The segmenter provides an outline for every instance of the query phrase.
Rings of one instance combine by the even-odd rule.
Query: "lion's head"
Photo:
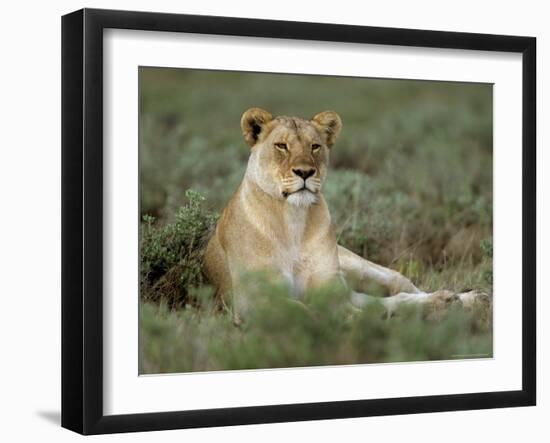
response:
[[[277,199],[286,199],[291,205],[306,206],[316,202],[327,173],[329,152],[342,128],[341,118],[334,111],[327,111],[317,114],[310,120],[284,116],[274,117],[268,112],[259,108],[251,108],[244,113],[241,120],[241,126],[244,138],[252,148],[247,171],[247,175],[265,192]]]

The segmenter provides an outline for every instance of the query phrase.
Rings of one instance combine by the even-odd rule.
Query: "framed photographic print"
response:
[[[62,284],[62,426],[84,434],[92,434],[534,405],[536,400],[535,285],[536,232],[535,199],[535,38],[200,16],[84,9],[62,17]]]

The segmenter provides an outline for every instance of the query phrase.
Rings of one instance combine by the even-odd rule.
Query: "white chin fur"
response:
[[[302,207],[306,207],[311,205],[317,202],[317,195],[305,190],[291,194],[287,198],[287,202],[295,206]]]

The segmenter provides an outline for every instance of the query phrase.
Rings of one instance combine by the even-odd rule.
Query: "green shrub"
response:
[[[255,291],[249,294],[254,305],[241,329],[234,327],[230,312],[219,312],[211,308],[198,309],[190,306],[172,312],[164,305],[143,304],[141,308],[141,373],[154,373],[286,367],[450,359],[492,355],[492,338],[490,321],[486,319],[491,307],[482,304],[477,308],[483,312],[469,312],[451,307],[447,313],[437,320],[427,318],[423,309],[403,305],[391,319],[387,319],[381,305],[374,303],[360,313],[352,310],[347,302],[348,294],[339,287],[319,288],[306,294],[306,305],[294,301],[285,286],[271,284],[260,280]]]
[[[172,308],[180,306],[189,301],[188,296],[191,291],[204,283],[204,278],[202,272],[202,261],[205,247],[217,219],[217,215],[204,208],[204,197],[192,190],[187,190],[186,195],[188,202],[177,211],[173,222],[162,225],[157,225],[153,216],[144,215],[140,235],[140,294],[143,301],[163,302]]]
[[[481,249],[486,257],[491,258],[493,257],[493,242],[492,237],[490,238],[486,238],[481,241],[480,245]]]
[[[492,265],[493,249],[493,242],[492,237],[481,240],[480,247],[483,252],[484,256],[486,257],[485,261],[487,262],[486,268],[483,272],[483,277],[487,284],[492,286],[493,282],[493,269]]]

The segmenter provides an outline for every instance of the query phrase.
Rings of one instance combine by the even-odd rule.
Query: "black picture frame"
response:
[[[339,418],[524,406],[536,405],[536,85],[536,38],[525,37],[356,26],[157,13],[83,9],[62,17],[62,426],[83,434],[94,434]],[[103,415],[103,303],[102,298],[103,226],[103,30],[107,28],[292,39],[507,52],[522,54],[523,75],[522,136],[523,174],[522,365],[522,389],[516,391],[492,392],[298,404],[276,405],[122,415]]]

